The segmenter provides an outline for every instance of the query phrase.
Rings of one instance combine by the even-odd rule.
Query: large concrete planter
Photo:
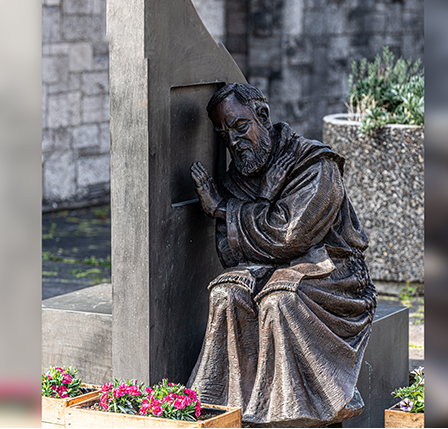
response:
[[[424,250],[424,200],[423,151],[424,128],[418,126],[396,125],[387,125],[383,130],[371,137],[360,137],[358,133],[360,122],[350,121],[347,114],[337,114],[323,117],[323,141],[346,158],[344,179],[347,191],[363,226],[370,239],[370,246],[366,253],[366,259],[370,268],[372,279],[389,282],[423,282],[424,266],[423,254]]]

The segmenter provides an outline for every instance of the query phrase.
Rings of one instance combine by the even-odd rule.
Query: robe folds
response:
[[[357,390],[356,385],[376,306],[376,295],[363,254],[368,245],[368,239],[359,222],[342,182],[344,159],[322,143],[296,136],[287,123],[274,125],[277,133],[270,165],[287,152],[295,157],[295,163],[278,193],[271,202],[258,196],[263,177],[252,178],[242,176],[231,163],[224,182],[227,219],[216,221],[216,240],[218,253],[225,270],[209,284],[210,302],[208,325],[200,355],[187,384],[199,390],[201,402],[242,407],[243,421],[258,424],[293,422],[303,427],[329,425],[362,413],[363,402]]]

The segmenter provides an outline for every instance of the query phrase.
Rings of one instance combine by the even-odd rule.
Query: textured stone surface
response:
[[[274,121],[287,121],[299,133],[307,137],[321,139],[322,117],[327,114],[345,111],[345,103],[348,86],[347,81],[351,62],[365,56],[371,59],[387,45],[397,54],[406,57],[423,58],[423,0],[404,0],[392,3],[388,0],[372,2],[323,0],[318,1],[292,0],[267,2],[263,0],[191,0],[207,29],[218,42],[224,42],[250,83],[261,88],[269,98]],[[48,110],[48,94],[62,95],[81,90],[81,97],[102,95],[108,92],[109,45],[106,36],[106,0],[45,0],[42,7],[43,97],[43,128],[56,121],[62,127],[73,127],[71,120],[51,119],[52,115],[60,115],[55,109]],[[108,109],[97,99],[84,102],[85,108],[79,123],[108,123]],[[92,145],[90,153],[94,156],[96,151]]]
[[[108,159],[109,143],[109,110],[108,41],[105,34],[106,12],[106,0],[44,0],[42,10],[43,25],[42,66],[42,107],[43,161],[43,202],[45,207],[57,202],[71,201],[77,203],[81,200],[86,203],[103,192],[102,198],[107,197],[109,186],[109,163]],[[102,166],[100,171],[92,171],[87,170],[86,165],[97,166],[100,162]]]
[[[228,0],[226,5],[239,3],[239,20],[246,20],[248,32],[241,37],[249,47],[245,51],[232,44],[228,44],[229,52],[237,54],[237,62],[243,69],[250,83],[256,85],[262,79],[266,84],[263,89],[269,100],[274,121],[286,121],[299,133],[307,137],[321,139],[322,117],[328,114],[346,111],[345,104],[348,88],[347,81],[352,61],[365,57],[373,59],[376,54],[381,52],[383,46],[388,45],[394,53],[406,57],[423,58],[423,0],[404,0],[397,2],[382,0],[371,2],[322,0],[318,1],[294,0],[267,2],[263,0]],[[303,90],[297,92],[297,80]]]
[[[46,158],[46,164],[48,167],[43,172],[43,185],[44,199],[51,201],[63,201],[73,198],[76,192],[75,169],[75,165],[73,161],[73,157],[71,152],[63,152],[55,151]]]
[[[345,171],[345,182],[347,190],[363,226],[370,239],[370,246],[366,253],[366,257],[373,280],[422,282],[424,273],[424,201],[423,148],[424,131],[422,127],[397,125],[388,125],[375,137],[358,137],[359,123],[345,120],[345,115],[331,115],[324,118],[323,141],[346,158]]]

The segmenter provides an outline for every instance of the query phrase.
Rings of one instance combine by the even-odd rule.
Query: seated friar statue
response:
[[[284,122],[272,125],[267,100],[260,90],[247,84],[233,83],[223,87],[214,94],[207,107],[210,119],[231,155],[231,161],[220,191],[200,161],[192,164],[191,173],[203,212],[216,220],[216,246],[224,271],[209,284],[210,298],[208,323],[201,352],[187,385],[197,388],[203,403],[241,407],[244,422],[259,424],[289,421],[303,427],[322,426],[339,422],[360,414],[365,406],[356,386],[376,307],[376,295],[363,254],[369,241],[359,221],[343,184],[344,158],[322,143],[299,136]]]

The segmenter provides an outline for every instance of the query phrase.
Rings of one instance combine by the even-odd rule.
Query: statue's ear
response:
[[[271,122],[270,115],[270,111],[268,105],[264,104],[257,107],[256,110],[257,115],[261,122],[263,124],[265,128],[270,129],[272,125]]]

